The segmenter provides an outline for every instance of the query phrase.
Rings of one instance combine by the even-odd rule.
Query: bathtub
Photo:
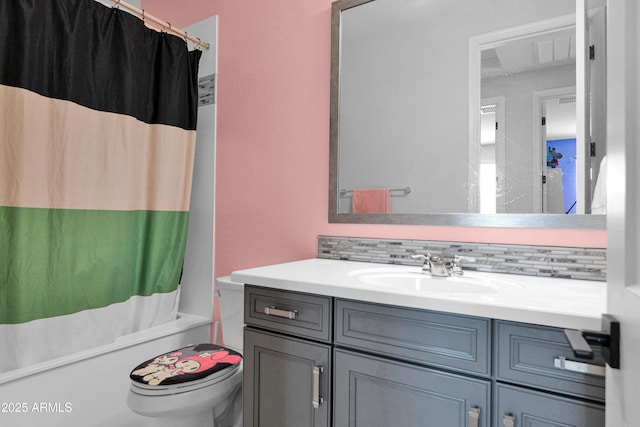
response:
[[[211,329],[211,318],[179,313],[177,320],[149,329],[121,337],[109,344],[10,372],[0,375],[0,424],[15,427],[42,425],[47,427],[76,425],[132,427],[155,425],[155,420],[135,414],[127,408],[126,399],[129,386],[129,373],[137,364],[158,354],[190,344],[210,341]]]

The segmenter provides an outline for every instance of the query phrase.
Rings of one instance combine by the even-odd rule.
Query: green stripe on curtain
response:
[[[0,207],[0,310],[0,323],[22,323],[36,319],[69,314],[82,310],[97,308],[124,301],[135,295],[145,296],[176,290],[180,278],[188,224],[188,212],[79,210]]]

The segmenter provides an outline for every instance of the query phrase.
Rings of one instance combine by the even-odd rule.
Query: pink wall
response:
[[[181,27],[213,15],[219,15],[217,174],[216,194],[215,261],[216,276],[228,275],[233,270],[317,256],[316,235],[329,235],[552,245],[606,247],[606,230],[548,230],[398,226],[328,224],[329,90],[330,62],[330,16],[331,0],[280,0],[258,1],[236,0],[143,0],[142,5],[150,13]]]

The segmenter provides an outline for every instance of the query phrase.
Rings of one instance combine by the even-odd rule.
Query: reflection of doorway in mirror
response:
[[[551,173],[553,168],[560,171],[560,177],[561,181],[558,183],[561,187],[560,196],[560,203],[556,209],[550,209],[551,213],[575,214],[577,202],[576,187],[576,138],[553,140],[547,140],[547,157],[548,161],[547,168],[547,177]],[[547,186],[552,185],[552,179],[547,179]]]
[[[481,100],[502,94],[508,103],[504,128],[505,149],[502,158],[496,158],[497,178],[496,213],[542,213],[542,171],[540,167],[543,151],[539,149],[542,140],[538,123],[540,118],[539,104],[531,100],[532,95],[545,96],[547,91],[572,86],[575,95],[576,75],[576,26],[575,15],[564,15],[515,27],[507,28],[473,37],[469,40],[469,83],[470,114],[469,118],[470,136],[469,165],[478,160],[474,156],[480,133],[480,116],[474,106]]]
[[[541,98],[540,102],[541,145],[542,162],[541,166],[543,179],[542,184],[542,207],[544,213],[550,213],[563,214],[576,213],[577,199],[577,190],[579,186],[577,173],[576,116],[575,92],[568,91],[564,93],[559,93]]]

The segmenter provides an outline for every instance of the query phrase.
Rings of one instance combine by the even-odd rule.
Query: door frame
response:
[[[637,401],[640,396],[640,365],[637,361],[640,350],[640,318],[637,308],[640,304],[640,174],[637,167],[640,159],[640,66],[638,59],[640,55],[640,7],[635,0],[609,0],[607,6],[607,184],[607,311],[620,321],[621,343],[620,370],[607,367],[606,377],[607,427],[633,427],[640,418],[640,406]]]

